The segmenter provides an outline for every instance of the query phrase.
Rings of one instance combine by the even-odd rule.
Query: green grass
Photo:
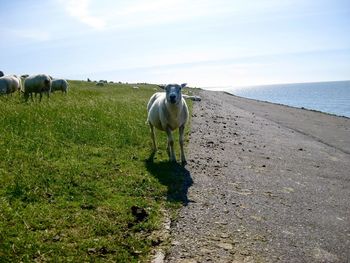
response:
[[[189,175],[185,169],[169,163],[166,153],[166,137],[164,133],[157,132],[157,139],[160,149],[153,162],[148,160],[151,154],[151,142],[148,125],[145,124],[147,101],[154,92],[155,85],[139,85],[140,89],[132,89],[130,85],[112,84],[102,87],[97,87],[92,83],[77,81],[70,81],[70,93],[66,96],[57,91],[49,100],[44,96],[41,104],[37,101],[25,103],[17,95],[0,97],[0,262],[30,262],[37,261],[72,262],[95,261],[132,262],[147,261],[154,242],[151,233],[160,228],[162,220],[162,209],[175,209],[186,201],[186,188],[190,183]],[[137,220],[132,213],[132,206],[144,208],[148,215],[144,220]]]

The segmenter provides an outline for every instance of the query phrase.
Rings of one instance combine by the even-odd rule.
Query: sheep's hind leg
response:
[[[170,161],[172,162],[176,162],[176,158],[174,148],[174,142],[171,130],[168,128],[167,127],[166,134],[167,132],[168,142],[168,147],[167,149]]]
[[[179,126],[179,141],[181,153],[181,161],[182,165],[186,165],[187,163],[185,156],[184,149],[184,131],[185,127],[183,124],[180,128]]]

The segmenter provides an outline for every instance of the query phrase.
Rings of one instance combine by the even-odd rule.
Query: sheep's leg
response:
[[[183,124],[180,128],[179,126],[179,141],[181,153],[181,161],[182,165],[186,165],[187,163],[185,156],[184,149],[184,131],[185,127]]]
[[[157,151],[157,147],[156,143],[155,136],[154,126],[150,123],[149,123],[151,131],[151,135],[153,146],[153,152],[156,152]]]
[[[40,93],[39,102],[41,102],[43,96],[41,91]]]
[[[172,162],[176,162],[176,158],[174,148],[174,142],[171,130],[170,128],[167,128],[166,131],[168,139],[168,147],[167,149],[170,161]]]

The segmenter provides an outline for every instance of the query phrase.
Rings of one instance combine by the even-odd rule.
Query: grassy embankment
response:
[[[71,81],[69,94],[65,96],[59,92],[52,95],[50,99],[43,97],[43,101],[23,103],[17,95],[0,97],[0,262],[58,261],[71,262],[110,260],[117,262],[134,262],[146,260],[153,246],[159,241],[151,233],[162,225],[162,208],[177,207],[184,201],[184,195],[182,191],[185,173],[178,167],[175,172],[171,172],[165,149],[166,135],[157,132],[158,141],[161,151],[153,163],[148,161],[151,151],[151,143],[148,125],[145,124],[146,116],[146,105],[149,98],[155,91],[153,85],[139,85],[140,89],[132,89],[130,85],[109,84],[103,87],[96,87],[94,83]],[[132,206],[142,212],[140,218],[132,212]]]

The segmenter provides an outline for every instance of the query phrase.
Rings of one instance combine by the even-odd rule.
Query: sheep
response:
[[[10,90],[10,86],[11,86],[13,81],[11,77],[7,76],[8,77],[5,76],[1,77],[0,78],[0,93],[2,94],[6,94],[10,93],[8,91]]]
[[[53,79],[51,85],[51,92],[57,91],[58,90],[62,90],[60,91],[63,91],[61,92],[66,94],[68,91],[68,82],[64,79]]]
[[[21,77],[16,75],[12,75],[15,79],[17,86],[15,90],[20,92],[23,88],[23,84],[22,79]]]
[[[169,84],[164,87],[165,92],[157,92],[151,97],[147,105],[148,116],[147,121],[150,126],[151,133],[151,137],[153,144],[153,153],[155,153],[157,149],[154,127],[167,133],[168,142],[167,151],[170,162],[176,162],[176,158],[174,150],[174,142],[172,132],[179,127],[179,133],[180,155],[182,164],[186,165],[186,160],[183,147],[184,141],[184,130],[189,114],[187,105],[185,100],[182,96],[181,91],[187,84],[184,83],[180,85],[176,84]]]
[[[9,75],[11,76],[6,76],[0,77],[0,93],[5,94],[10,94],[21,89],[21,79],[15,75]]]
[[[26,78],[24,82],[24,91],[23,89],[25,101],[26,100],[27,102],[30,95],[32,102],[33,98],[32,93],[36,93],[35,94],[39,93],[40,97],[39,101],[41,101],[43,92],[47,93],[48,98],[50,97],[51,87],[51,77],[45,74],[40,74],[38,75],[33,75]]]

